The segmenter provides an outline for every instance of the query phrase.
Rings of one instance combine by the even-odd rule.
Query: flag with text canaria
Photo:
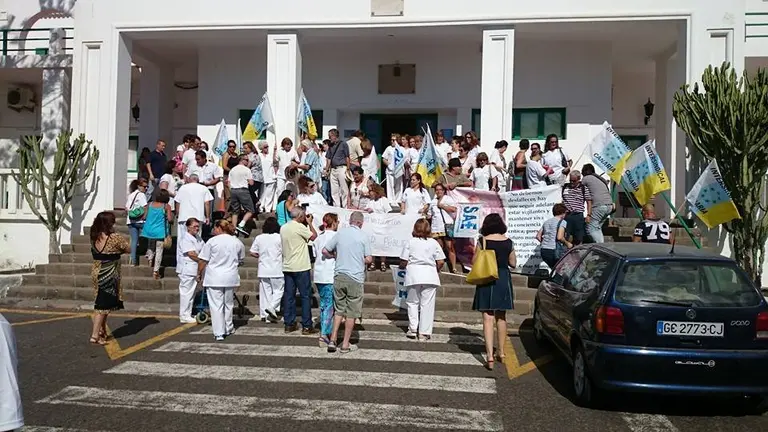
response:
[[[265,93],[253,113],[245,128],[242,137],[242,141],[256,141],[263,132],[274,125],[274,119],[267,93]]]
[[[602,170],[615,182],[619,182],[622,176],[626,162],[632,153],[630,149],[621,139],[609,123],[604,122],[601,130],[599,134],[595,136],[589,144],[589,150],[593,163]]]
[[[302,88],[298,104],[297,121],[298,126],[301,131],[305,132],[310,140],[315,140],[318,135],[316,125],[310,107]]]
[[[669,178],[655,147],[655,140],[652,140],[635,149],[625,163],[621,183],[625,190],[633,193],[640,205],[644,205],[648,203],[655,194],[671,189]]]
[[[691,190],[686,196],[686,200],[690,205],[693,212],[710,228],[717,226],[735,219],[739,219],[740,215],[737,208],[724,184],[717,162],[713,159],[701,175]]]
[[[424,143],[420,150],[418,162],[415,171],[421,175],[423,183],[426,187],[431,187],[445,171],[442,160],[438,155],[430,127],[427,125],[424,137]]]

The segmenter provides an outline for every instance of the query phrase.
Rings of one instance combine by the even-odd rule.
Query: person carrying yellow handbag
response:
[[[516,267],[516,257],[512,241],[506,237],[507,227],[500,215],[494,213],[486,216],[480,230],[481,237],[476,248],[472,269],[467,277],[467,282],[476,286],[472,309],[483,313],[483,329],[486,351],[486,368],[492,370],[494,366],[494,360],[504,362],[504,345],[507,337],[506,320],[506,310],[513,310],[513,290],[510,269]],[[497,334],[498,346],[495,356],[493,350],[494,320]]]

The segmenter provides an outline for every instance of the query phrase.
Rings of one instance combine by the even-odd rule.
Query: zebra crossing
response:
[[[505,430],[501,413],[486,408],[497,406],[497,375],[484,369],[481,355],[484,351],[482,335],[477,326],[437,328],[430,342],[411,341],[405,338],[403,329],[390,325],[366,322],[363,329],[355,332],[361,349],[347,354],[330,354],[318,344],[316,337],[283,333],[283,327],[254,322],[242,327],[224,342],[213,342],[210,327],[197,327],[187,334],[138,354],[101,372],[101,385],[87,382],[68,386],[35,402],[50,409],[120,410],[136,416],[174,419],[179,424],[160,426],[156,430],[182,430],[199,416],[211,416],[213,422],[243,420],[266,420],[318,424],[338,423],[337,428],[351,425],[362,430],[416,429],[498,431]],[[110,430],[104,424],[84,422],[77,425],[29,426],[23,430],[45,432]]]

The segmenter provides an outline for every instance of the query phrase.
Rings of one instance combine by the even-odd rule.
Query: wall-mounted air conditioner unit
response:
[[[36,106],[35,95],[34,91],[32,89],[27,87],[16,86],[8,88],[7,97],[7,107],[15,111],[20,112],[23,110],[34,111]]]

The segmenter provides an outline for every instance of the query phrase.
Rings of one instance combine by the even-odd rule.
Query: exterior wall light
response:
[[[653,114],[655,105],[651,102],[650,97],[647,102],[643,105],[645,115],[644,122],[645,125],[648,125],[649,121]]]
[[[135,122],[139,123],[140,113],[140,108],[138,104],[138,102],[137,101],[131,109],[131,114]]]

